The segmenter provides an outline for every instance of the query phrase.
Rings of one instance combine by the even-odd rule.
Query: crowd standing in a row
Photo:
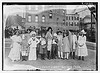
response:
[[[34,31],[28,31],[27,35],[24,30],[20,35],[19,32],[20,31],[15,31],[14,35],[10,37],[12,41],[12,43],[10,47],[11,48],[10,52],[8,56],[12,61],[27,60],[37,60],[38,58],[42,58],[40,59],[45,60],[46,58],[50,60],[51,59],[66,59],[68,60],[70,56],[71,56],[74,60],[77,55],[79,60],[84,60],[84,57],[87,56],[88,56],[88,52],[86,44],[86,35],[85,37],[86,32],[84,30],[80,31],[77,35],[76,32],[64,31],[57,31],[56,33],[52,33],[52,31],[53,31],[51,27],[49,27],[46,34],[45,33],[44,31],[41,31],[41,36],[40,36]]]

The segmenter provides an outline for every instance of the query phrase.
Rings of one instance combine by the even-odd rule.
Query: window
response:
[[[63,24],[65,24],[65,19],[63,19]]]
[[[76,17],[74,17],[74,20],[76,20]]]
[[[80,24],[77,22],[76,26],[78,26]]]
[[[68,26],[68,22],[66,22],[66,26]]]
[[[31,10],[31,5],[29,5],[28,8],[28,10]]]
[[[79,20],[79,17],[77,17],[77,20]]]
[[[76,26],[76,22],[74,22],[75,27]]]
[[[36,15],[35,18],[35,22],[38,22],[38,15]]]
[[[31,15],[29,15],[28,18],[28,22],[31,22]]]
[[[70,27],[70,23],[69,21],[69,25]]]
[[[68,20],[68,16],[66,16],[66,20]]]
[[[65,10],[63,10],[63,14],[65,14]]]
[[[49,16],[50,19],[52,19],[52,13],[50,13]]]
[[[70,21],[70,17],[69,15],[69,19]]]
[[[73,22],[72,21],[71,26],[73,26]]]
[[[45,22],[45,16],[43,14],[42,18],[42,22]]]
[[[52,11],[50,9],[49,18],[52,19]]]
[[[72,15],[72,19],[73,21],[73,17]]]

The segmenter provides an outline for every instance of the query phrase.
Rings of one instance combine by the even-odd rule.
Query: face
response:
[[[51,29],[49,29],[49,32],[51,32]]]
[[[66,33],[64,33],[64,36],[66,36]]]
[[[32,37],[35,37],[35,34],[32,34]]]
[[[58,34],[59,35],[61,35],[60,31]]]

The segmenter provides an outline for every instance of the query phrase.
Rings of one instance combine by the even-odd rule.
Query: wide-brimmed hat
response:
[[[81,32],[82,34],[86,34],[86,33],[83,29]]]
[[[56,32],[55,34],[54,32],[53,36],[57,36]]]
[[[32,36],[33,34],[36,35],[36,33],[37,32],[33,31],[29,34]]]

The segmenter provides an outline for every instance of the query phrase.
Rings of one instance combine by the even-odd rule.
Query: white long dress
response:
[[[52,35],[50,32],[47,32],[46,36],[47,40],[47,50],[50,51],[51,51],[52,41],[53,36]]]
[[[37,59],[36,56],[36,49],[37,45],[39,42],[39,40],[35,37],[34,39],[33,37],[28,40],[28,44],[30,44],[30,48],[29,55],[29,60],[36,60]]]
[[[87,56],[88,54],[88,52],[86,44],[86,36],[82,37],[83,36],[79,36],[78,41],[78,45],[79,43],[77,51],[78,52],[77,55],[80,56]],[[84,46],[79,46],[79,45],[83,45]]]
[[[22,40],[20,36],[15,35],[11,37],[12,41],[12,46],[10,52],[8,56],[12,61],[16,60],[16,61],[20,60],[20,53],[21,45],[17,42],[22,42]]]

